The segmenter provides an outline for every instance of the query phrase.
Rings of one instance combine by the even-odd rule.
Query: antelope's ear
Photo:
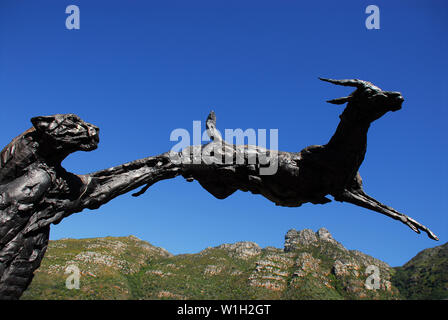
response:
[[[325,102],[327,102],[333,104],[335,104],[340,105],[350,101],[351,99],[351,97],[349,96],[345,97],[329,100]]]
[[[54,129],[57,125],[55,116],[38,116],[32,118],[31,121],[36,130],[43,132]]]

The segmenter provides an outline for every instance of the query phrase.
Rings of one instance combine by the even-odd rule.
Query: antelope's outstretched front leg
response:
[[[399,212],[392,208],[388,206],[383,204],[365,193],[362,188],[362,182],[361,178],[358,173],[353,182],[352,185],[347,188],[342,192],[338,194],[333,195],[335,200],[343,202],[348,202],[386,215],[405,224],[417,233],[420,233],[420,230],[426,232],[428,235],[428,237],[434,240],[439,240],[437,236],[429,229],[412,218],[404,214]]]

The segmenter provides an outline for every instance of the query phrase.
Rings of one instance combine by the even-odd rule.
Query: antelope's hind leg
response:
[[[420,233],[420,230],[426,232],[429,238],[435,240],[439,240],[437,236],[429,229],[412,218],[388,206],[383,204],[365,193],[362,187],[362,180],[358,173],[352,184],[341,193],[333,195],[336,201],[347,202],[381,213],[405,224],[410,228],[417,233]]]

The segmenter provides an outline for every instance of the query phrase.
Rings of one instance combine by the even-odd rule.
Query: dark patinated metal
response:
[[[384,91],[368,82],[356,79],[348,80],[320,79],[339,85],[355,87],[355,91],[347,97],[327,101],[334,104],[347,104],[335,133],[327,144],[310,146],[297,153],[268,150],[255,146],[236,146],[224,142],[216,131],[216,118],[212,111],[207,120],[207,129],[212,140],[209,144],[187,148],[181,152],[169,152],[86,175],[78,175],[68,172],[61,166],[61,162],[70,154],[77,151],[89,151],[97,149],[99,129],[71,114],[35,117],[31,120],[33,127],[14,139],[0,154],[0,299],[18,299],[32,280],[34,271],[39,267],[48,243],[50,225],[59,223],[63,218],[86,209],[95,209],[118,196],[140,187],[145,186],[133,196],[142,195],[153,183],[181,175],[189,181],[197,180],[206,190],[219,199],[224,199],[239,189],[262,195],[280,206],[297,207],[304,203],[322,204],[332,201],[326,197],[331,194],[336,201],[349,202],[386,215],[402,222],[418,233],[425,231],[431,239],[439,240],[430,230],[413,219],[377,201],[364,192],[358,170],[364,158],[367,144],[367,132],[371,123],[390,111],[399,111],[404,100],[399,92]],[[275,160],[277,169],[275,174],[261,174],[262,168],[270,165]],[[199,161],[193,161],[198,152],[209,156],[204,160],[200,155]],[[267,163],[251,162],[254,157],[267,159]],[[236,163],[224,162],[225,158],[243,160]]]

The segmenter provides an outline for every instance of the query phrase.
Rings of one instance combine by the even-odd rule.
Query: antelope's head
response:
[[[400,110],[404,99],[400,92],[392,91],[384,91],[378,87],[367,81],[356,79],[335,80],[333,79],[319,78],[320,80],[332,83],[338,85],[355,87],[357,89],[348,96],[327,101],[327,102],[340,105],[341,104],[348,103],[340,119],[345,119],[357,121],[366,121],[370,123],[378,119],[388,112]]]

